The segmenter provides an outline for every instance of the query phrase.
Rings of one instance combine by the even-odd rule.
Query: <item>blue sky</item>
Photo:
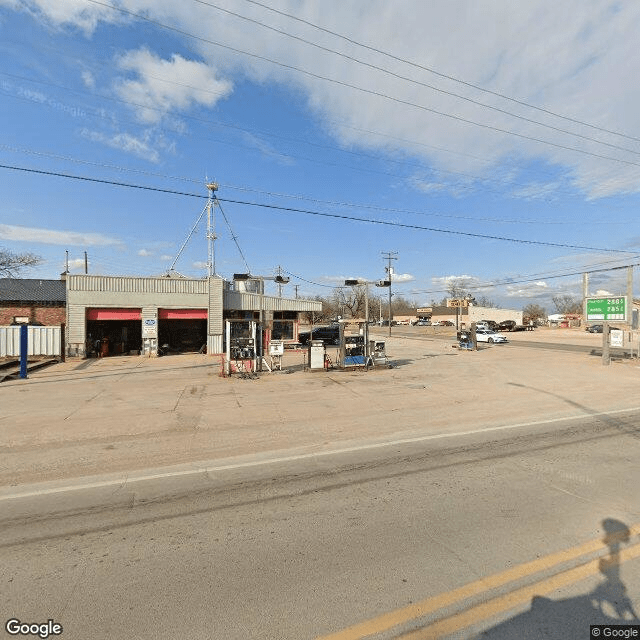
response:
[[[91,274],[156,275],[167,271],[206,204],[205,179],[215,180],[226,221],[216,212],[216,271],[225,277],[247,270],[232,237],[232,228],[252,273],[270,276],[279,265],[292,277],[284,295],[326,295],[346,278],[384,278],[383,252],[396,251],[394,291],[425,305],[444,296],[450,278],[464,277],[474,293],[516,310],[535,302],[553,312],[552,295],[581,295],[581,271],[595,269],[590,294],[624,293],[627,271],[601,269],[640,262],[640,235],[637,228],[640,182],[640,50],[637,46],[640,7],[636,2],[578,1],[485,2],[355,1],[344,3],[278,0],[268,5],[251,0],[55,0],[0,0],[0,165],[0,247],[37,253],[45,260],[26,277],[58,278],[69,250],[71,272],[83,272],[86,250]],[[186,276],[206,275],[207,248],[204,223],[200,223],[175,268]]]

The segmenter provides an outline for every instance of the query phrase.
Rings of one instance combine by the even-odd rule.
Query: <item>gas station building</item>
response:
[[[225,353],[227,336],[243,336],[258,332],[257,341],[264,348],[272,340],[281,340],[285,343],[297,343],[300,312],[321,311],[321,302],[264,295],[264,279],[257,277],[228,281],[218,276],[196,279],[174,276],[150,277],[126,277],[68,274],[66,278],[66,351],[69,356],[137,354],[156,355],[167,349],[175,353],[199,351],[214,355]]]

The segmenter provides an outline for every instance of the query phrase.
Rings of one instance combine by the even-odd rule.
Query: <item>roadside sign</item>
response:
[[[586,321],[609,321],[628,322],[628,310],[629,308],[627,296],[617,296],[619,297],[595,298],[586,298]]]
[[[448,299],[447,302],[447,306],[453,308],[458,308],[463,306],[463,301],[459,299]]]
[[[610,332],[610,345],[613,347],[623,347],[623,335],[624,335],[622,330],[617,329]]]
[[[146,338],[157,338],[157,319],[144,319],[142,327],[143,331],[142,332],[142,336]]]

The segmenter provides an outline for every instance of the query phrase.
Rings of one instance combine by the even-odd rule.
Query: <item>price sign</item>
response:
[[[586,298],[586,321],[609,321],[628,322],[628,301],[626,296],[617,296],[619,297],[597,298]]]

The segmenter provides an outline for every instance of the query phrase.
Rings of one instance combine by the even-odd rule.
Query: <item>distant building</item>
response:
[[[0,327],[15,324],[39,324],[47,326],[59,326],[65,322],[66,310],[66,284],[64,280],[32,279],[0,278]]]
[[[460,328],[469,328],[472,323],[484,320],[494,321],[498,323],[508,320],[515,321],[517,325],[522,325],[523,321],[523,314],[521,310],[483,307],[470,304],[469,306],[456,307],[442,306],[439,305],[431,307],[431,318],[432,322],[445,320],[453,322],[454,326],[458,321]]]

